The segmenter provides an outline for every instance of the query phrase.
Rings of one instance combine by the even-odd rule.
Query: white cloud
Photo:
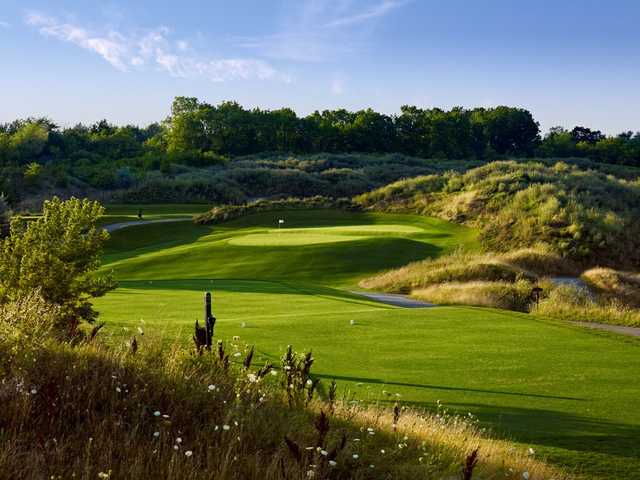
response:
[[[342,17],[336,18],[325,24],[325,27],[343,27],[360,23],[379,17],[383,16],[406,3],[404,0],[383,0],[382,2],[362,11],[353,13]]]
[[[333,61],[340,56],[354,53],[364,48],[368,43],[367,39],[373,32],[373,21],[410,2],[412,0],[381,0],[372,6],[370,1],[342,0],[310,0],[303,2],[298,2],[295,8],[287,8],[280,30],[273,34],[255,37],[245,37],[235,39],[238,46],[254,50],[267,57],[297,61],[318,62]]]
[[[0,20],[0,28],[9,28],[11,26],[8,22]]]
[[[112,30],[102,34],[97,34],[84,27],[59,21],[55,18],[37,13],[29,13],[26,18],[26,23],[38,30],[40,34],[70,43],[99,55],[114,67],[122,71],[152,67],[176,77],[189,78],[202,77],[216,82],[240,79],[249,79],[290,81],[290,77],[280,73],[268,63],[258,59],[244,58],[210,59],[185,54],[190,45],[184,40],[174,42],[169,40],[170,30],[166,27],[160,27],[142,34],[128,35]]]

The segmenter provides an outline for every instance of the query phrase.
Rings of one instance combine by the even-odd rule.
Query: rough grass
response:
[[[365,288],[394,292],[409,293],[414,290],[446,283],[479,282],[515,282],[519,280],[534,281],[541,275],[574,273],[575,268],[571,262],[565,260],[545,246],[538,246],[505,253],[486,253],[482,254],[459,252],[437,258],[418,262],[365,279],[359,285]],[[453,290],[449,287],[448,292]]]
[[[628,306],[618,300],[594,297],[584,290],[566,285],[561,285],[551,291],[535,310],[537,314],[568,321],[581,321],[640,327],[640,310]]]
[[[581,278],[593,289],[598,292],[601,296],[610,301],[616,301],[625,305],[636,308],[640,307],[640,275],[628,272],[623,272],[607,268],[593,268],[582,273]]]
[[[466,305],[491,307],[523,312],[528,312],[530,305],[532,284],[524,279],[516,282],[494,281],[472,281],[464,283],[453,282],[434,285],[425,288],[413,290],[410,296],[421,299],[440,305]]]
[[[474,479],[503,478],[517,480],[526,472],[531,479],[569,479],[568,475],[506,442],[493,440],[482,434],[473,419],[403,410],[398,418],[388,409],[322,401],[318,399],[307,405],[289,405],[279,384],[283,370],[254,379],[260,366],[233,365],[227,370],[213,353],[199,356],[182,347],[161,348],[157,342],[139,340],[137,353],[132,354],[129,348],[107,347],[97,342],[73,346],[48,340],[34,347],[23,335],[0,336],[0,400],[4,408],[0,409],[0,478],[60,479],[77,478],[249,479],[350,478],[438,479],[457,475],[467,454],[479,447],[479,461]],[[328,432],[322,438],[317,427],[321,411],[328,413]],[[15,314],[28,317],[39,310],[25,311],[22,304],[5,306]],[[226,344],[229,353],[247,354],[246,345]],[[299,460],[284,440],[285,435],[297,444]],[[24,323],[30,325],[43,321],[38,315]],[[21,329],[10,322],[5,329]],[[333,447],[343,442],[343,447],[332,453]]]
[[[640,236],[640,224],[636,221],[640,213],[640,185],[637,181],[627,181],[597,171],[581,169],[562,162],[550,166],[540,162],[497,161],[460,173],[451,172],[406,180],[402,180],[357,197],[354,201],[369,210],[415,213],[435,216],[460,223],[470,224],[480,229],[480,239],[486,250],[505,252],[543,242],[550,245],[564,257],[570,258],[584,265],[591,266],[594,258],[602,265],[625,267],[636,265],[640,259],[638,240]]]

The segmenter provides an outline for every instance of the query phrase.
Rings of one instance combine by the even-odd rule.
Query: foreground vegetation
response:
[[[252,351],[238,341],[218,344],[218,351],[198,355],[183,346],[161,349],[159,343],[138,334],[136,347],[106,347],[97,339],[76,346],[47,338],[46,332],[55,322],[56,311],[34,294],[7,306],[0,312],[1,397],[4,408],[0,410],[0,475],[4,478],[167,478],[277,479],[322,478],[441,478],[466,472],[462,478],[563,479],[570,476],[541,462],[529,451],[483,436],[472,417],[455,417],[440,409],[436,415],[404,409],[367,406],[341,401],[333,388],[323,389],[322,400],[315,391],[321,389],[311,371],[312,358],[287,354],[276,368],[252,362]]]

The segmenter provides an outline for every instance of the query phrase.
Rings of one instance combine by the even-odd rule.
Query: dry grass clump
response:
[[[566,321],[580,321],[622,325],[627,326],[640,326],[640,310],[632,308],[614,299],[599,298],[592,295],[587,291],[570,285],[561,285],[552,290],[545,299],[543,299],[534,311],[535,313]]]
[[[531,295],[532,284],[524,279],[516,282],[494,281],[475,281],[463,283],[454,282],[434,285],[421,289],[413,290],[411,296],[417,298],[422,299],[440,305],[467,305],[499,308],[524,312],[528,311],[532,300]]]
[[[568,478],[565,474],[528,455],[520,448],[487,438],[471,420],[444,414],[428,415],[406,411],[397,406],[393,410],[338,402],[333,384],[325,401],[311,398],[317,382],[310,373],[311,355],[300,356],[288,351],[278,372],[268,366],[252,366],[252,351],[234,339],[234,343],[220,344],[221,351],[196,353],[183,347],[162,348],[159,343],[138,338],[136,352],[129,345],[108,347],[95,340],[74,345],[51,340],[16,343],[13,336],[0,338],[0,427],[0,478],[65,479],[125,478],[202,479],[285,479],[318,478],[326,479],[413,478],[437,479],[457,477],[466,458],[467,467],[473,463],[470,453],[479,447],[473,478],[521,479],[526,471],[529,479]],[[298,392],[301,402],[292,402],[289,381]]]
[[[640,275],[632,273],[619,271],[607,268],[593,268],[582,273],[581,278],[593,289],[603,297],[609,300],[616,300],[632,307],[640,307]]]
[[[561,274],[568,274],[576,272],[572,263],[562,258],[548,247],[542,245],[534,247],[521,249],[506,253],[491,253],[477,254],[458,252],[442,257],[412,263],[401,268],[388,271],[362,281],[359,285],[365,288],[401,293],[409,293],[413,290],[424,288],[444,283],[481,282],[516,282],[520,280],[537,281],[538,275]]]

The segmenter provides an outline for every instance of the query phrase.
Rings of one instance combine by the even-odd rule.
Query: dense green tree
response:
[[[13,300],[37,290],[44,300],[60,307],[60,331],[70,336],[76,336],[81,321],[94,321],[98,314],[92,307],[91,298],[103,295],[116,286],[109,276],[98,277],[95,272],[99,265],[103,245],[108,237],[107,232],[97,226],[97,220],[105,211],[98,203],[73,198],[64,202],[56,197],[44,202],[42,216],[32,221],[27,222],[19,217],[14,217],[11,222],[9,236],[0,243],[0,303]]]

